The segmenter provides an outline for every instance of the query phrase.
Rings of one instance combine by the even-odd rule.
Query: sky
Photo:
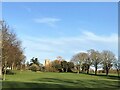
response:
[[[29,62],[32,57],[37,57],[41,63],[44,63],[45,58],[46,59],[55,60],[57,56],[62,56],[65,60],[69,61],[73,56],[74,55],[79,52],[83,52],[88,50],[91,49],[99,50],[100,52],[103,50],[108,50],[112,51],[117,57],[118,51],[118,3],[116,2],[81,2],[77,3],[73,2],[61,2],[57,3],[53,2],[22,2],[3,2],[2,5],[2,16],[3,18],[14,32],[17,34],[18,38],[22,41],[22,45],[25,49],[25,54],[27,58],[27,62],[28,60]]]

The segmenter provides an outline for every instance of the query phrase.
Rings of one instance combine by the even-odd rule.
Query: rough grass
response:
[[[109,76],[101,75],[96,76],[92,74],[90,75],[84,74],[68,73],[62,73],[46,72],[38,72],[24,71],[20,72],[19,70],[19,72],[17,71],[15,75],[7,75],[6,77],[6,81],[3,81],[3,88],[120,88],[119,85],[119,81],[118,77],[113,75]]]

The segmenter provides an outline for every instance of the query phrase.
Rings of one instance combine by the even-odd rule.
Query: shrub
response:
[[[32,64],[29,69],[32,71],[36,72],[36,71],[40,70],[40,67],[38,65],[34,64]]]

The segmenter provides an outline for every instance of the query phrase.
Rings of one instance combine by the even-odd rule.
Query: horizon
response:
[[[23,2],[16,3],[12,2],[8,3],[3,1],[2,5],[3,13],[2,12],[3,18],[8,24],[14,30],[18,37],[22,42],[23,47],[25,47],[25,54],[27,58],[27,62],[28,61],[34,57],[38,58],[40,62],[40,63],[44,64],[44,60],[46,59],[55,60],[57,56],[61,56],[67,61],[71,59],[73,55],[74,55],[79,52],[85,52],[90,49],[94,49],[100,51],[104,50],[108,50],[112,51],[118,58],[118,7],[118,3],[116,2],[98,2],[100,3],[94,2],[88,2],[82,3],[84,2],[75,3],[63,2],[59,3],[49,2],[50,3],[45,2],[45,3],[41,2],[37,3]]]

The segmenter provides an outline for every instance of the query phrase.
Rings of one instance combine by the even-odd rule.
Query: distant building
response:
[[[51,62],[49,59],[45,59],[45,64],[43,65],[48,66],[49,66]]]

